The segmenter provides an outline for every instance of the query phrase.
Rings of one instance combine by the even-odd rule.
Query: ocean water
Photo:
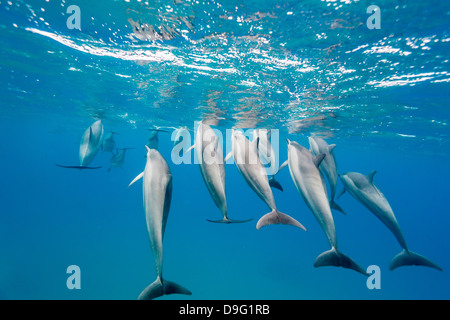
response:
[[[450,299],[450,216],[448,206],[450,147],[450,54],[450,4],[445,1],[358,1],[346,0],[268,1],[190,1],[184,0],[160,1],[0,0],[0,149],[0,299],[134,299],[157,277],[145,223],[141,181],[127,189],[127,185],[145,168],[145,144],[153,128],[165,128],[168,132],[159,132],[159,150],[167,161],[173,176],[172,202],[164,239],[164,277],[189,289],[193,295],[169,295],[158,299]],[[222,218],[203,183],[198,164],[175,164],[172,160],[172,129],[185,126],[194,131],[196,121],[206,121],[225,135],[230,128],[265,128],[278,131],[279,163],[287,159],[286,137],[308,148],[308,136],[315,134],[334,144],[339,173],[354,171],[367,174],[377,169],[374,181],[391,205],[410,249],[436,262],[444,271],[411,265],[389,271],[390,260],[402,250],[391,232],[368,210],[347,192],[337,201],[348,214],[332,211],[340,250],[364,267],[379,266],[379,289],[368,289],[365,276],[345,268],[312,266],[317,256],[330,248],[324,233],[297,191],[287,169],[276,175],[284,190],[272,190],[278,209],[300,221],[308,230],[275,224],[256,231],[256,221],[270,210],[247,185],[234,164],[225,164],[228,211],[231,219],[255,219],[243,224],[214,224],[205,220]],[[100,118],[106,133],[114,130],[117,148],[129,148],[123,166],[109,170],[111,153],[100,151],[90,165],[103,167],[96,170],[63,169],[54,164],[77,165],[80,139],[86,129]],[[367,8],[374,3],[380,10],[380,29],[369,29]],[[80,289],[68,289],[68,266],[78,265]],[[224,151],[230,146],[224,137]]]

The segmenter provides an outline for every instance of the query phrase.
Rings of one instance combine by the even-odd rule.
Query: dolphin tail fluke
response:
[[[340,212],[345,215],[346,215],[346,212],[332,199],[330,202],[330,208]]]
[[[207,219],[207,221],[214,223],[223,223],[227,224],[236,223],[243,223],[248,222],[252,220],[253,220],[253,218],[244,220],[238,220],[226,218],[222,218],[224,219],[216,220],[211,220]]]
[[[368,275],[365,270],[349,257],[345,255],[333,247],[333,248],[329,250],[324,252],[317,257],[314,263],[314,267],[333,266],[341,267],[351,269],[356,271],[367,276]]]
[[[301,228],[306,232],[306,228],[299,222],[290,216],[274,209],[269,213],[260,218],[258,222],[257,221],[256,229],[260,230],[259,229],[264,226],[274,224],[279,224],[290,225]]]
[[[269,178],[269,185],[272,187],[280,190],[283,191],[283,188],[281,184],[277,181],[277,179],[276,181],[274,176],[271,176],[270,180]]]
[[[430,260],[421,255],[408,250],[404,250],[395,256],[392,260],[389,267],[391,271],[397,268],[403,266],[411,265],[431,267],[440,271],[444,270],[439,266]]]
[[[173,282],[165,280],[162,280],[158,277],[155,281],[145,288],[138,297],[138,300],[151,300],[160,297],[164,295],[176,294],[180,294],[191,295],[192,293],[187,289]]]

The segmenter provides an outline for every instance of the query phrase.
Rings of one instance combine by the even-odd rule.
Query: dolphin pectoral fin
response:
[[[330,203],[330,208],[340,212],[345,215],[346,215],[346,212],[333,200],[331,200]],[[345,189],[344,190],[345,192]]]
[[[195,144],[194,144],[190,147],[185,151],[184,150],[184,154],[186,154],[192,150],[195,146]]]
[[[280,190],[283,191],[283,188],[281,184],[276,180],[275,179],[273,175],[269,180],[269,185],[272,187]]]
[[[337,197],[338,200],[346,191],[346,188],[344,187]]]
[[[138,297],[138,300],[151,300],[164,295],[175,294],[182,294],[191,295],[191,292],[185,288],[173,282],[165,280],[162,280],[158,277],[155,281],[145,288]]]
[[[330,144],[329,146],[328,144],[328,149],[330,153],[333,151],[336,146],[336,144]]]
[[[284,164],[281,164],[277,171],[274,175],[278,174],[280,171],[288,165],[288,160],[287,160],[282,163]]]
[[[320,254],[314,262],[314,267],[332,266],[341,267],[354,270],[364,275],[368,276],[367,272],[354,261],[349,257],[345,255],[333,247],[333,248]]]
[[[224,219],[216,220],[211,220],[207,219],[207,221],[214,223],[223,223],[227,224],[238,223],[243,223],[248,222],[253,220],[254,218],[243,220],[238,220],[226,218],[222,218]]]
[[[403,251],[395,256],[392,260],[389,267],[390,270],[393,270],[399,267],[404,266],[411,265],[431,267],[440,271],[444,270],[439,266],[430,260],[421,255],[414,252],[410,251],[403,250]]]
[[[298,227],[306,231],[306,228],[300,223],[289,215],[282,213],[275,209],[268,213],[262,217],[261,217],[257,223],[256,228],[258,230],[262,227],[267,225],[276,224],[292,225],[293,226]]]
[[[228,161],[231,157],[232,155],[232,151],[230,151],[226,156],[224,159],[224,163]]]
[[[143,177],[144,173],[145,172],[141,172],[135,179],[134,177],[134,180],[130,183],[128,187],[129,187],[137,181]]]

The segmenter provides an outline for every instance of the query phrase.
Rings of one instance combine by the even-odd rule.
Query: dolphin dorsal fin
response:
[[[330,144],[329,146],[328,144],[328,149],[330,153],[333,151],[336,146],[336,144]]]
[[[325,157],[327,155],[324,153],[322,153],[318,155],[313,158],[313,162],[318,169],[321,163]]]
[[[371,172],[366,176],[370,183],[373,184],[373,178],[375,174],[377,171],[375,170]]]

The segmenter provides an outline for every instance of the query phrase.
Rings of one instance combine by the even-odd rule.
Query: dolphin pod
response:
[[[324,231],[330,245],[331,249],[319,255],[314,263],[314,267],[329,266],[339,266],[351,269],[366,275],[366,271],[350,258],[338,250],[336,231],[324,183],[322,174],[319,170],[319,166],[326,156],[326,154],[322,153],[315,156],[307,149],[297,143],[288,140],[288,166],[293,181],[298,191]]]
[[[130,184],[129,187],[138,180],[143,178],[143,200],[147,227],[156,268],[157,277],[155,281],[145,288],[138,297],[139,300],[150,300],[165,295],[177,293],[182,294],[191,295],[191,292],[185,288],[173,282],[163,279],[162,273],[163,255],[163,239],[170,208],[172,193],[172,176],[168,164],[159,152],[155,149],[151,149],[145,145],[147,152],[147,159],[144,171],[137,176]]]
[[[235,220],[228,217],[226,196],[225,187],[225,170],[223,154],[219,139],[212,128],[208,125],[201,122],[198,126],[194,145],[187,150],[194,148],[200,163],[200,171],[212,199],[223,215],[223,219],[219,220],[207,220],[211,222],[222,223],[241,223],[250,221],[253,219],[241,220]]]
[[[423,256],[409,250],[393,211],[385,197],[372,181],[375,172],[365,175],[356,172],[338,173],[334,152],[335,146],[316,136],[309,137],[309,149],[294,141],[287,140],[287,159],[276,172],[272,170],[268,173],[261,159],[267,154],[266,162],[270,162],[275,160],[267,131],[255,131],[251,142],[240,130],[232,130],[231,141],[231,151],[224,159],[219,138],[211,126],[200,122],[197,129],[194,143],[185,153],[194,148],[200,164],[200,172],[210,195],[222,215],[222,219],[207,221],[226,224],[253,220],[233,220],[228,217],[225,183],[225,172],[224,163],[228,158],[233,157],[235,165],[246,183],[271,210],[260,218],[256,225],[256,229],[273,224],[282,224],[295,226],[306,231],[305,227],[295,219],[277,209],[271,187],[282,187],[273,177],[282,169],[288,165],[291,178],[299,194],[318,222],[327,239],[330,249],[318,255],[314,262],[314,267],[333,266],[347,268],[367,276],[366,271],[353,260],[338,249],[337,233],[331,209],[345,213],[343,209],[335,202],[335,198],[340,198],[346,190],[386,225],[401,246],[402,251],[393,258],[389,266],[390,270],[409,265],[425,266],[442,271],[441,267]],[[162,268],[163,262],[163,241],[172,195],[172,174],[166,161],[158,150],[157,133],[164,130],[152,130],[151,139],[154,149],[146,145],[146,168],[128,186],[143,178],[143,200],[147,229],[156,268],[156,279],[141,292],[137,299],[154,299],[164,295],[176,293],[190,295],[190,290],[163,278]],[[98,152],[103,131],[100,119],[86,130],[80,144],[80,166],[61,166],[66,168],[97,169],[88,166]],[[111,159],[111,166],[120,166],[127,148],[123,148],[121,153],[117,152],[115,160]],[[336,197],[337,183],[340,180],[344,187],[340,195]],[[178,128],[175,145],[181,142],[180,133],[188,128]]]
[[[344,187],[343,191],[340,196],[347,191],[357,200],[373,213],[391,232],[397,240],[403,250],[393,258],[390,264],[390,271],[401,266],[414,265],[430,267],[442,271],[442,268],[428,259],[420,255],[409,250],[407,246],[401,230],[393,211],[387,200],[381,191],[376,186],[373,181],[376,170],[366,175],[355,172],[350,172],[339,175]]]

